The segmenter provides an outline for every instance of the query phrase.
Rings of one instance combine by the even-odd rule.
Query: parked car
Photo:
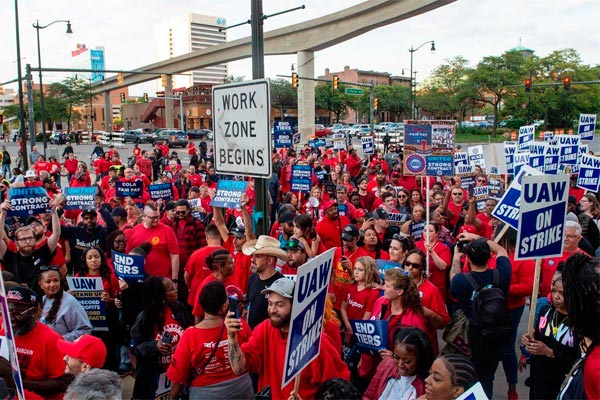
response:
[[[188,142],[186,133],[180,130],[174,129],[160,129],[153,134],[153,141],[161,142],[166,139],[169,148],[174,147],[180,147],[184,148],[187,146]]]
[[[486,121],[480,121],[476,123],[475,122],[475,126],[481,128],[489,128],[493,125]]]
[[[204,137],[205,137],[210,140],[214,139],[213,138],[213,131],[212,131],[208,129],[200,129],[198,130],[191,130],[187,131],[187,135],[189,136],[189,139],[200,139]]]
[[[136,130],[128,130],[123,133],[125,143],[131,142],[132,143],[150,143],[153,141],[152,140],[151,136]]]
[[[392,133],[393,132],[400,132],[400,133],[404,132],[404,123],[393,123],[388,126],[387,131],[388,132]]]
[[[475,126],[476,125],[472,122],[468,121],[463,121],[460,123],[460,127],[465,128],[474,128]]]
[[[326,128],[324,125],[320,124],[315,124],[315,137],[319,138],[320,137],[324,137],[329,135],[332,134],[332,130],[330,128]]]

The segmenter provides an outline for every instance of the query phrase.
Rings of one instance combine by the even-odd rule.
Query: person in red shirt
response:
[[[455,183],[448,191],[445,198],[442,206],[442,210],[448,215],[450,224],[455,228],[461,216],[462,212],[463,206],[466,202],[465,197],[465,191],[460,187],[460,179],[456,178]]]
[[[133,228],[125,231],[125,235],[127,239],[127,244],[126,251],[128,252],[145,242],[150,242],[152,245],[152,252],[146,257],[145,272],[152,276],[169,277],[176,283],[178,282],[179,264],[179,255],[178,240],[173,230],[169,227],[159,222],[160,214],[159,210],[152,204],[147,204],[143,211],[143,218],[142,223],[137,225]]]
[[[423,233],[423,240],[416,242],[416,247],[424,253],[428,254],[429,262],[429,271],[431,283],[439,289],[444,299],[446,299],[448,294],[448,290],[446,282],[446,269],[451,266],[452,256],[449,247],[438,240],[439,226],[435,223],[431,222],[426,227]]]
[[[41,171],[45,171],[49,172],[49,168],[50,166],[43,155],[40,155],[37,160],[33,166],[33,168],[36,172],[39,177]]]
[[[9,290],[6,295],[11,322],[21,375],[23,382],[23,387],[46,399],[62,399],[67,386],[64,377],[65,364],[63,360],[63,355],[58,348],[57,342],[63,338],[48,326],[38,321],[40,311],[37,297],[30,288],[17,286]]]
[[[69,181],[71,180],[71,176],[78,172],[78,161],[75,157],[74,153],[70,152],[65,160],[63,164],[65,169],[66,169],[68,174],[67,176],[67,180]]]
[[[149,179],[152,180],[153,175],[152,162],[148,157],[148,153],[146,149],[141,151],[141,156],[136,160],[136,164],[139,168],[140,172]]]
[[[294,387],[294,382],[288,383],[285,387],[281,388],[287,342],[289,333],[293,294],[295,286],[294,281],[284,277],[277,280],[270,286],[260,292],[267,295],[269,319],[262,322],[256,326],[249,341],[240,347],[238,337],[242,329],[242,324],[232,311],[228,313],[225,322],[228,334],[228,343],[229,359],[233,371],[238,375],[248,372],[259,373],[258,388],[262,389],[269,384],[273,399],[288,399]],[[321,333],[321,346],[319,355],[305,367],[300,375],[299,396],[304,399],[314,398],[318,387],[327,380],[333,378],[340,378],[344,380],[349,380],[350,374],[347,366],[341,359],[338,352],[333,346],[327,335]]]
[[[464,221],[465,225],[472,225],[476,227],[477,231],[476,233],[488,239],[492,239],[494,228],[492,225],[494,223],[494,219],[491,214],[496,204],[496,200],[490,198],[485,201],[485,207],[484,211],[476,214],[476,201],[474,197],[468,198],[469,204],[469,208]]]
[[[350,320],[369,320],[374,305],[380,294],[379,286],[381,282],[374,259],[370,257],[363,256],[358,258],[355,263],[351,283],[347,288],[346,295],[342,302],[340,313],[346,330],[345,333],[346,343],[350,346],[353,333]]]
[[[194,186],[199,188],[202,184],[203,183],[202,178],[199,174],[196,173],[196,167],[192,165],[188,168],[188,179],[190,182],[190,184],[193,188]]]
[[[339,311],[345,296],[348,285],[350,284],[353,273],[353,268],[358,258],[369,255],[364,249],[357,246],[360,235],[359,229],[353,224],[348,224],[343,230],[341,236],[342,246],[336,248],[333,260],[333,272],[331,284],[332,292],[330,295],[334,304],[334,309]]]
[[[350,224],[350,221],[347,217],[339,215],[337,202],[330,200],[324,203],[324,209],[325,215],[322,220],[317,223],[315,229],[320,238],[325,249],[341,246],[341,239],[342,228]]]
[[[363,160],[358,156],[357,152],[354,148],[350,148],[348,152],[349,154],[345,161],[346,163],[347,169],[351,177],[355,177],[359,175],[362,165]]]
[[[386,172],[382,169],[377,169],[374,178],[370,180],[367,186],[366,191],[373,193],[377,197],[382,193],[385,186],[387,185],[388,181]]]

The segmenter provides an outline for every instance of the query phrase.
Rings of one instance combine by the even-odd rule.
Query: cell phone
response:
[[[472,197],[474,193],[474,185],[470,184],[468,188],[468,193],[469,197]]]
[[[235,318],[239,318],[239,302],[238,298],[233,296],[229,296],[229,310],[230,312],[234,312],[235,316]]]
[[[173,338],[171,333],[167,331],[165,332],[164,332],[162,336],[161,341],[164,344],[171,344]]]

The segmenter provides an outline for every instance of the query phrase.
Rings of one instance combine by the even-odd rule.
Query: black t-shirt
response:
[[[260,279],[257,273],[253,273],[249,278],[248,285],[248,298],[249,302],[248,323],[252,329],[264,320],[268,318],[268,302],[265,294],[260,292],[269,286],[278,279],[284,277],[280,272],[276,271],[271,277],[265,280]]]
[[[15,276],[14,280],[20,284],[25,283],[33,290],[37,292],[38,286],[38,277],[40,265],[48,265],[52,258],[52,253],[49,248],[47,243],[46,243],[38,249],[34,250],[30,256],[22,256],[19,251],[14,252],[7,249],[3,259],[2,260],[2,264],[6,271],[10,272]]]

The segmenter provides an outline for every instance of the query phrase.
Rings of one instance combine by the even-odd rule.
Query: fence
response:
[[[388,133],[390,140],[389,144],[399,144],[403,147],[404,141],[404,132],[390,132]],[[383,151],[384,147],[384,142],[385,132],[375,132],[375,147],[379,150]]]
[[[99,138],[101,144],[107,146],[113,145],[118,148],[124,148],[125,143],[124,140],[124,132],[104,132]]]

